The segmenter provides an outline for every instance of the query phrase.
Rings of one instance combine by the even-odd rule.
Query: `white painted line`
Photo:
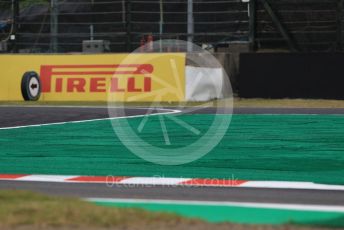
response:
[[[332,212],[337,212],[344,213],[344,207],[342,206],[319,205],[297,204],[292,204],[270,203],[263,203],[241,202],[233,202],[201,201],[179,200],[169,200],[147,199],[124,199],[102,198],[88,198],[84,200],[92,202],[99,202],[122,203],[132,203],[159,204],[163,204],[170,205],[168,204],[179,205],[188,205],[211,206],[220,206],[237,207],[258,208],[275,209],[284,210],[307,211]]]
[[[1,105],[0,103],[0,108],[2,107],[21,108],[74,108],[78,109],[79,108],[92,109],[99,108],[97,109],[118,108],[139,109],[145,109],[148,107],[142,106],[132,106],[123,104],[123,106],[108,106],[86,105]],[[166,110],[169,108],[165,108]]]
[[[128,118],[128,119],[133,118],[144,117],[149,115],[143,114],[141,115],[124,116],[118,117],[105,118],[91,119],[86,120],[70,121],[63,122],[47,123],[31,125],[18,126],[10,127],[4,127],[0,128],[0,130],[6,130],[23,128],[36,127],[46,126],[59,125],[77,123],[81,123],[98,121],[111,120],[123,119]],[[153,113],[148,116],[155,116],[167,114],[173,114],[182,112],[179,110],[167,109],[162,109],[158,108],[155,110],[167,111],[165,112],[157,113]],[[148,108],[140,108],[143,109],[150,109]]]

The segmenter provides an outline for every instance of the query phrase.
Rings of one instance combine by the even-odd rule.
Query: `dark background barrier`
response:
[[[344,99],[344,53],[311,53],[307,54],[293,53],[247,53],[240,56],[239,96],[245,98],[312,98],[335,99]]]
[[[252,51],[267,50],[287,50],[305,52],[334,52],[343,51],[344,36],[344,0],[256,0],[252,1],[232,0],[193,0],[193,13],[188,8],[188,1],[183,0],[52,0],[0,0],[0,37],[0,41],[7,41],[11,47],[1,52],[29,52],[33,53],[82,52],[82,41],[92,39],[110,41],[110,52],[130,52],[140,46],[143,38],[152,35],[154,40],[165,39],[179,39],[183,40],[192,39],[194,43],[215,49],[219,52],[227,52],[226,48],[234,43],[249,43]],[[16,34],[15,41],[8,40],[11,34]],[[193,24],[193,32],[188,31],[187,26]],[[193,23],[188,22],[188,16],[193,16]],[[11,22],[3,23],[11,18]],[[93,32],[91,36],[91,27]]]

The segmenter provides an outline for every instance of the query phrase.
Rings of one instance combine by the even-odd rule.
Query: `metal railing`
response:
[[[110,42],[110,52],[129,52],[139,47],[148,35],[152,35],[154,40],[171,38],[191,41],[199,45],[206,44],[216,48],[225,47],[234,42],[246,42],[250,44],[251,50],[270,49],[282,49],[294,51],[342,51],[343,36],[342,38],[343,22],[342,8],[344,0],[252,0],[248,1],[236,0],[101,0],[51,0],[18,8],[15,4],[19,0],[0,0],[0,20],[12,19],[12,23],[2,30],[0,25],[0,38],[9,40],[10,46],[10,51],[41,52],[82,52],[82,40],[105,40]],[[11,35],[15,35],[14,39],[10,41]]]
[[[198,44],[208,43],[213,44],[228,42],[238,40],[247,40],[248,32],[248,20],[247,3],[243,3],[239,0],[230,0],[208,1],[192,0],[193,12],[188,9],[188,0],[122,0],[112,1],[108,0],[98,1],[70,1],[52,0],[44,4],[35,4],[20,10],[16,42],[17,50],[28,50],[44,52],[81,52],[83,40],[105,40],[110,41],[111,52],[129,52],[139,46],[142,38],[147,35],[152,35],[155,40],[172,37],[192,41]],[[190,22],[190,12],[192,16],[192,22]]]

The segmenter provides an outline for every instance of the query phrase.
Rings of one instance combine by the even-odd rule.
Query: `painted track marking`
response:
[[[72,183],[98,183],[107,184],[108,186],[123,185],[158,186],[200,187],[223,187],[228,188],[232,187],[253,188],[289,189],[318,190],[323,190],[344,191],[344,185],[337,185],[321,184],[310,182],[299,182],[277,181],[260,181],[238,180],[213,179],[191,178],[180,178],[158,177],[140,177],[118,176],[98,176],[56,175],[24,175],[0,174],[0,180],[9,181],[20,181],[43,182]]]
[[[240,202],[206,201],[200,201],[178,200],[170,200],[148,199],[127,199],[105,198],[86,198],[85,201],[95,202],[118,203],[133,203],[131,204],[140,203],[150,204],[183,205],[188,205],[211,206],[232,206],[236,207],[257,208],[276,209],[289,210],[310,211],[333,212],[339,212],[344,213],[344,207],[339,206],[327,205],[316,205],[294,204],[267,203]]]
[[[154,116],[170,114],[181,113],[181,110],[169,109],[160,108],[156,108],[157,111],[166,111],[164,112],[156,113],[152,113],[148,115],[146,114],[137,115],[125,116],[117,117],[103,118],[91,119],[74,121],[58,122],[51,123],[47,123],[31,125],[18,126],[8,127],[0,127],[0,130],[7,130],[23,128],[38,127],[46,126],[59,125],[69,124],[78,123],[82,123],[98,121],[112,120],[121,119],[129,118],[127,119],[136,118],[148,116]],[[146,110],[150,108],[134,108],[137,109]]]

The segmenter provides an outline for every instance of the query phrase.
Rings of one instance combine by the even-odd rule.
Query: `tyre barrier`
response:
[[[21,89],[22,95],[25,101],[35,101],[39,100],[41,93],[41,82],[39,76],[36,72],[32,71],[27,71],[29,72],[25,72],[22,78],[21,85]]]

